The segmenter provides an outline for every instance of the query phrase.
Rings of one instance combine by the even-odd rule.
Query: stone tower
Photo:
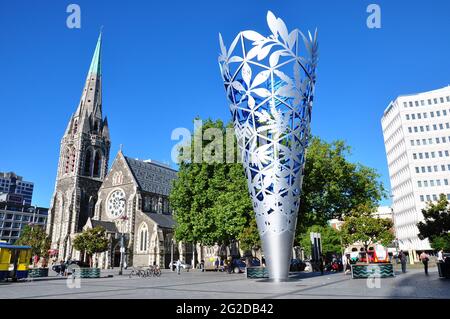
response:
[[[51,203],[47,225],[47,232],[51,237],[52,249],[59,250],[59,258],[65,258],[71,256],[73,235],[81,230],[88,218],[93,216],[97,197],[97,193],[106,175],[110,149],[110,138],[107,119],[102,117],[102,87],[101,52],[102,34],[100,34],[77,110],[71,117],[66,130],[60,144],[60,153],[54,194]]]

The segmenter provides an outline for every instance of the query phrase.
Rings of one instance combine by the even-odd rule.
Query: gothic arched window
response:
[[[73,134],[76,134],[78,130],[78,120],[75,120],[74,125]]]
[[[83,175],[87,176],[91,176],[91,168],[92,154],[91,150],[87,150],[84,163]]]
[[[147,252],[148,248],[148,228],[146,223],[142,223],[142,224],[139,229],[138,233],[139,238],[138,239],[138,252],[142,252],[143,253]]]
[[[98,150],[95,154],[94,164],[93,169],[93,175],[94,177],[98,177],[100,176],[101,168],[101,152],[99,151]]]
[[[122,184],[123,180],[123,175],[122,171],[118,171],[114,173],[113,178],[113,182],[112,180],[113,186],[114,186]]]

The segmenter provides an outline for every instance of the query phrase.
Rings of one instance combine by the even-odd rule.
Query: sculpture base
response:
[[[290,231],[286,231],[281,233],[271,233],[267,232],[261,237],[269,278],[275,281],[279,281],[280,282],[289,278],[289,271],[292,253],[293,242],[294,238],[294,233]]]

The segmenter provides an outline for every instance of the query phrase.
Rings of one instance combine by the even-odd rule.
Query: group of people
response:
[[[428,275],[428,263],[429,265],[430,256],[424,251],[420,254],[419,258],[423,265],[424,265],[424,269],[425,275]],[[402,273],[406,273],[407,255],[401,250],[398,255],[398,259],[400,260],[402,271]],[[443,263],[444,261],[443,253],[443,249],[440,249],[437,255],[437,262],[439,263]]]

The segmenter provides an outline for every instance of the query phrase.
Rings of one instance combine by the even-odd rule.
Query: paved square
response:
[[[122,299],[135,298],[163,299],[168,298],[193,299],[247,299],[296,298],[300,299],[315,298],[353,298],[357,299],[366,298],[450,298],[450,280],[438,278],[437,268],[431,268],[429,276],[425,276],[421,269],[412,269],[405,274],[396,272],[396,278],[383,278],[379,280],[379,289],[376,282],[369,282],[364,279],[351,279],[351,276],[342,273],[321,275],[316,273],[299,273],[293,280],[283,283],[273,283],[247,279],[244,274],[233,274],[210,272],[202,273],[198,271],[183,272],[179,275],[164,269],[162,276],[158,278],[128,278],[129,271],[124,272],[125,276],[117,276],[118,270],[112,270],[102,271],[102,276],[114,275],[110,278],[88,279],[81,279],[81,288],[68,288],[67,279],[53,276],[45,279],[36,279],[32,281],[0,283],[0,298],[66,298],[70,299],[83,298],[118,298]]]

